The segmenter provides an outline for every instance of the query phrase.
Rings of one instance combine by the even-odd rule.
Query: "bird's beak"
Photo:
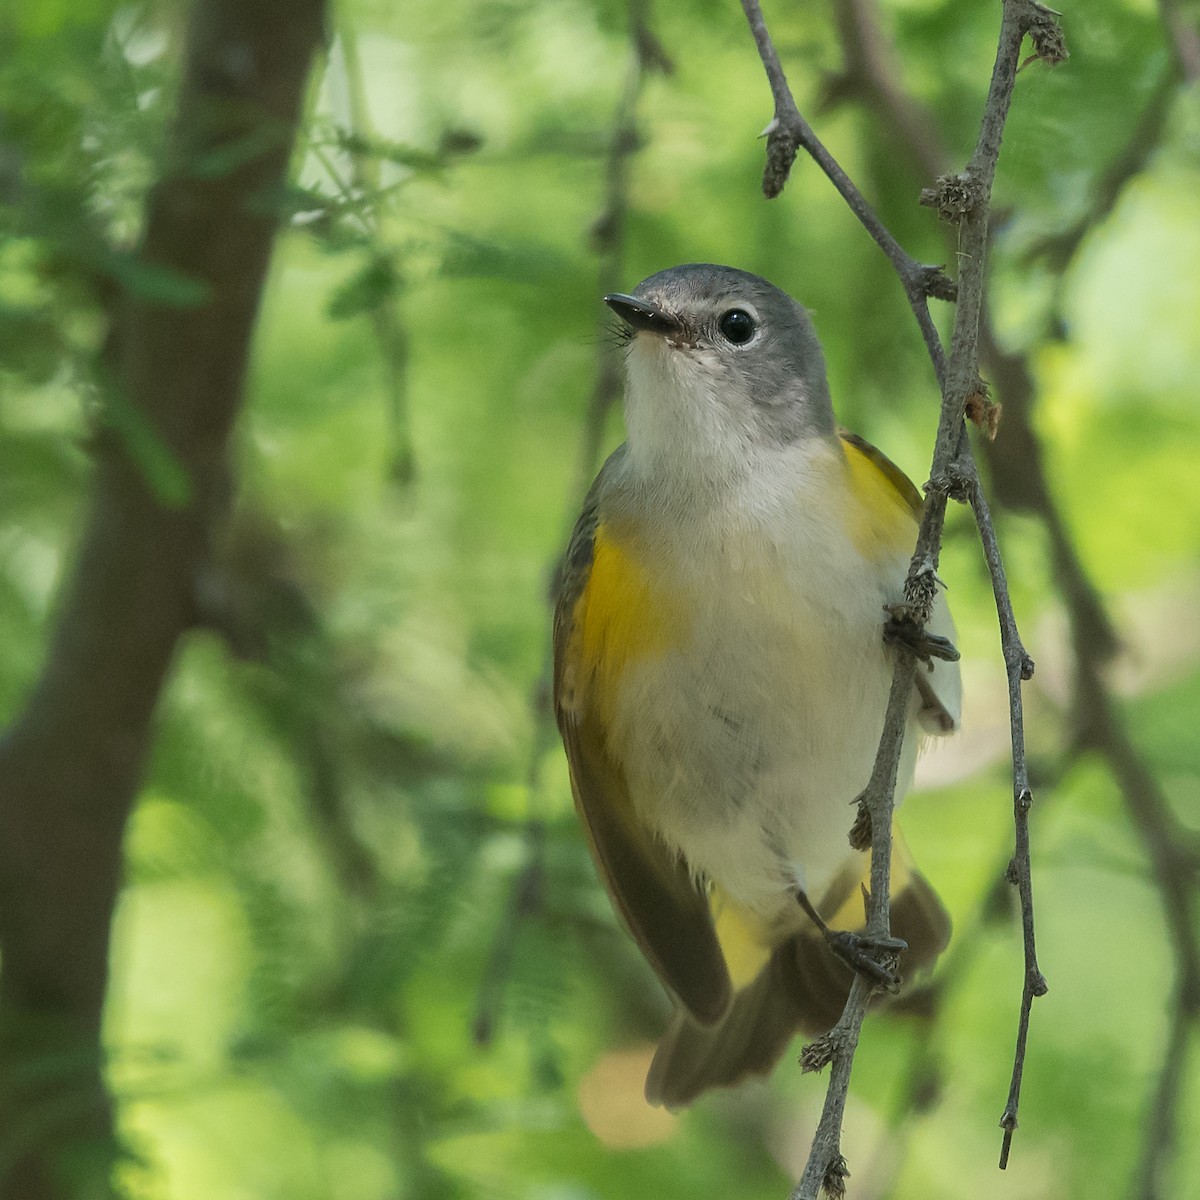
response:
[[[678,318],[668,313],[654,303],[624,294],[617,293],[603,296],[604,302],[628,325],[635,330],[642,330],[661,335],[677,334],[682,331],[682,323]]]

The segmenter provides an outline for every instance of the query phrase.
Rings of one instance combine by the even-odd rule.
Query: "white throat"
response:
[[[821,481],[827,487],[839,465],[836,441],[817,434],[786,443],[771,439],[756,422],[753,397],[738,392],[742,382],[725,368],[714,353],[702,347],[676,348],[655,335],[637,335],[628,352],[625,419],[628,438],[627,479],[635,488],[652,492],[658,505],[673,510],[714,506],[739,510],[752,522],[777,506],[793,513],[799,493]]]
[[[724,371],[715,354],[703,348],[676,348],[656,335],[637,334],[628,351],[625,417],[631,464],[640,476],[676,475],[713,481],[744,473],[756,441],[749,411],[749,399],[728,394],[737,385]]]

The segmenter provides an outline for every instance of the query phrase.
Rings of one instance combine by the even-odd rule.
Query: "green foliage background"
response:
[[[157,754],[130,832],[106,1026],[130,1195],[144,1200],[513,1197],[553,1200],[655,1196],[783,1197],[800,1167],[824,1088],[785,1060],[772,1082],[713,1097],[672,1121],[640,1102],[644,1049],[661,1025],[667,1004],[608,909],[575,826],[564,765],[535,705],[548,642],[547,580],[579,498],[584,417],[601,347],[596,257],[588,231],[602,207],[605,155],[631,48],[617,0],[484,0],[396,5],[344,0],[312,113],[265,306],[236,451],[239,497],[224,562],[249,624],[240,637],[191,637],[161,712]],[[1052,992],[1036,1006],[1020,1132],[1009,1172],[995,1171],[1021,978],[1019,934],[1010,907],[984,908],[1011,842],[1002,674],[989,589],[969,523],[952,523],[944,560],[970,687],[967,729],[903,810],[908,839],[955,914],[957,933],[937,1022],[875,1017],[866,1026],[844,1142],[855,1197],[1104,1198],[1138,1194],[1133,1176],[1149,1092],[1159,1069],[1173,969],[1156,892],[1113,783],[1096,763],[1064,754],[1069,653],[1038,524],[1001,519],[1017,609],[1039,673],[1029,692],[1039,949]],[[999,173],[993,307],[1007,345],[1029,351],[1043,395],[1037,416],[1057,491],[1087,565],[1118,615],[1128,648],[1116,674],[1138,742],[1190,830],[1200,827],[1200,472],[1200,112],[1194,87],[1177,95],[1161,144],[1061,277],[1026,255],[1038,238],[1075,222],[1170,62],[1157,10],[1146,0],[1098,0],[1065,13],[1071,62],[1021,73]],[[188,281],[135,268],[130,253],[170,107],[183,29],[179,5],[31,0],[9,17],[0,77],[0,716],[12,716],[34,676],[87,491],[104,297],[115,285],[194,304]],[[937,415],[930,370],[892,271],[817,170],[802,161],[783,198],[768,205],[758,191],[769,93],[737,5],[691,0],[661,7],[653,24],[677,71],[647,79],[630,173],[625,283],[681,261],[723,261],[765,274],[814,310],[841,419],[924,479]],[[937,112],[957,160],[969,153],[994,50],[998,5],[890,0],[883,9],[909,87]],[[823,111],[817,128],[907,247],[929,262],[945,257],[933,214],[914,203],[923,180],[871,118],[850,104]],[[841,59],[829,9],[779,2],[767,11],[802,107],[815,112]],[[1200,1117],[1193,1069],[1185,1096],[1173,1194],[1200,1188]],[[510,907],[531,855],[544,867],[527,912]],[[168,496],[174,481],[147,441],[144,467]]]

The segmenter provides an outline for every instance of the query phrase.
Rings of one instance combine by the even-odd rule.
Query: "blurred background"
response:
[[[609,908],[576,825],[562,754],[545,709],[549,581],[587,481],[622,433],[601,295],[680,261],[726,262],[766,275],[813,310],[841,422],[883,447],[918,484],[927,477],[938,407],[931,369],[893,271],[816,168],[802,159],[780,200],[759,191],[770,92],[739,7],[731,2],[583,0],[340,1],[315,67],[263,305],[233,450],[235,497],[220,535],[222,588],[237,599],[237,627],[190,632],[158,708],[152,757],[128,829],[103,1028],[125,1196],[139,1200],[379,1200],[459,1198],[785,1197],[803,1165],[826,1085],[785,1059],[773,1077],[671,1114],[645,1107],[641,1081],[668,1002]],[[1195,885],[1200,860],[1200,125],[1197,8],[1174,0],[1096,0],[1064,14],[1070,62],[1020,72],[998,175],[984,370],[1004,411],[995,443],[980,442],[1022,632],[1038,672],[1026,689],[1038,950],[1051,992],[1035,1005],[1019,1130],[1007,1173],[996,1169],[1023,973],[1015,896],[1002,879],[1013,842],[1005,684],[991,593],[970,514],[952,512],[941,568],[959,624],[967,702],[962,735],[925,757],[901,818],[910,845],[951,909],[957,933],[922,1012],[868,1018],[842,1141],[854,1198],[1055,1200],[1194,1195],[1200,1186]],[[4,18],[0,114],[0,721],[15,719],[39,670],[92,478],[91,442],[107,294],[123,287],[182,307],[197,300],[132,259],[179,85],[186,10],[182,3],[28,0]],[[776,0],[765,12],[802,110],[911,253],[956,272],[954,236],[916,201],[920,188],[970,155],[995,50],[1000,7],[935,0]]]

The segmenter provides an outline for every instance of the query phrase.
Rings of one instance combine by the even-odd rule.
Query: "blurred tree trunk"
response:
[[[196,592],[211,531],[226,506],[226,445],[240,403],[247,359],[310,66],[323,32],[324,0],[196,0],[191,16],[177,110],[162,178],[148,198],[137,282],[115,300],[106,371],[109,386],[90,511],[40,678],[0,747],[0,1194],[7,1200],[54,1200],[109,1196],[116,1147],[100,1037],[112,916],[120,881],[122,837],[152,741],[152,717],[180,637],[196,620]]]

